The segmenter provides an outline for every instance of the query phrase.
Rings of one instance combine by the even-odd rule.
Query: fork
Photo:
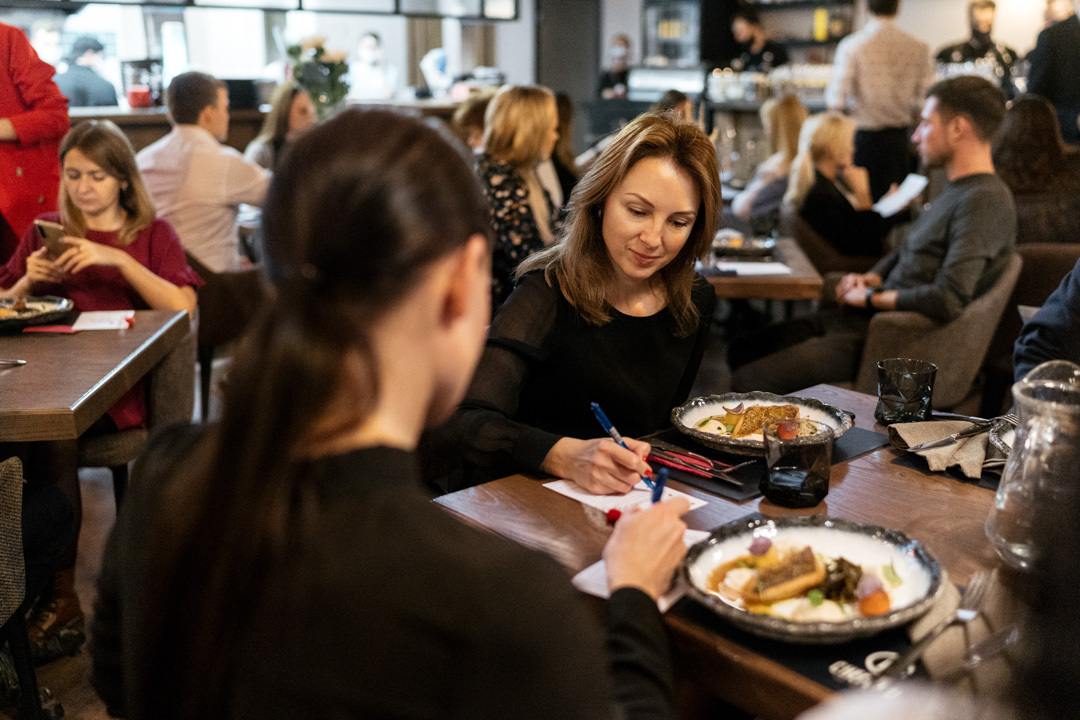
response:
[[[959,679],[981,664],[998,656],[1018,641],[1020,634],[1018,625],[1011,625],[990,635],[970,649],[961,665],[948,673],[935,679],[940,682],[950,682]]]
[[[957,623],[965,623],[975,618],[981,610],[991,584],[992,573],[984,570],[973,575],[954,614],[945,618],[928,633],[900,655],[878,675],[878,680],[901,678],[907,674],[907,669],[922,656],[931,643],[950,627]]]

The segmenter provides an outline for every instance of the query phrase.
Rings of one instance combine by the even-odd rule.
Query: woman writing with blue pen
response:
[[[427,468],[446,491],[516,472],[543,473],[570,479],[596,493],[625,493],[650,472],[645,459],[650,445],[631,439],[667,426],[671,409],[686,399],[701,361],[716,298],[709,284],[694,272],[694,261],[707,252],[720,221],[720,192],[715,151],[707,136],[691,123],[670,115],[643,115],[628,125],[579,183],[570,199],[570,214],[558,243],[521,263],[517,287],[493,320],[484,354],[463,403],[451,421],[430,436],[426,445],[428,459],[450,458],[460,466]],[[591,402],[597,402],[626,439],[624,449],[609,438],[592,413]]]

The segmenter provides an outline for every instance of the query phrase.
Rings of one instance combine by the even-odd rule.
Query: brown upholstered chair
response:
[[[198,360],[200,368],[200,417],[204,423],[208,418],[212,363],[217,349],[239,338],[267,300],[267,292],[260,266],[240,270],[215,273],[196,259],[191,253],[187,253],[188,263],[205,282],[198,292],[199,317],[198,322]]]
[[[983,295],[970,303],[956,320],[943,325],[917,312],[891,311],[879,312],[872,317],[860,365],[855,380],[846,386],[864,393],[877,395],[877,363],[884,358],[904,357],[930,361],[938,366],[933,395],[933,406],[938,409],[954,409],[962,403],[970,403],[971,392],[992,338],[1019,277],[1023,261],[1019,254],[1015,254],[996,283]],[[827,279],[825,286],[826,293],[835,287],[840,275],[836,274]]]
[[[824,275],[829,272],[858,273],[865,273],[879,260],[881,256],[853,256],[842,254],[806,222],[786,201],[782,206],[780,214],[780,231],[783,236],[792,237],[800,247],[820,274]]]
[[[149,384],[147,395],[148,427],[128,429],[112,433],[85,435],[78,440],[78,467],[108,467],[112,472],[116,504],[118,508],[127,484],[129,463],[138,456],[145,444],[150,432],[174,424],[191,422],[194,403],[194,393],[196,337],[194,329],[148,373]]]
[[[1017,245],[1017,251],[1023,259],[1023,270],[990,345],[983,368],[986,378],[981,414],[985,417],[1000,414],[1009,388],[1013,383],[1013,349],[1023,323],[1016,308],[1022,305],[1038,307],[1042,305],[1080,258],[1080,243],[1023,243]]]

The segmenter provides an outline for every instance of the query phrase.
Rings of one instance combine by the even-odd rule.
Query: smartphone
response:
[[[47,248],[50,259],[56,260],[69,248],[73,246],[69,243],[63,242],[62,238],[67,234],[65,228],[61,225],[54,222],[37,219],[33,221],[43,245]]]

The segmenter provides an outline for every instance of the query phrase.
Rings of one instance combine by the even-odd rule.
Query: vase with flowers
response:
[[[346,62],[347,52],[339,49],[326,49],[326,36],[310,36],[302,39],[299,43],[289,46],[286,51],[291,61],[292,78],[307,89],[321,119],[326,117],[345,100],[350,87],[347,80],[348,66]]]

